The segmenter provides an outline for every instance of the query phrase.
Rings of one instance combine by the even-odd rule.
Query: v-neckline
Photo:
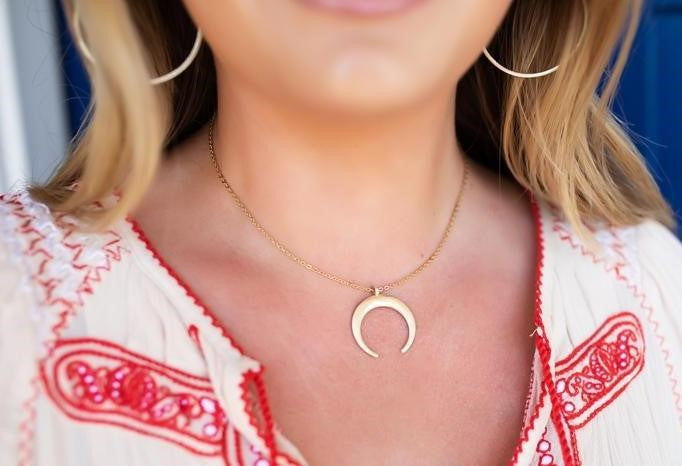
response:
[[[294,443],[283,435],[271,414],[263,374],[266,368],[259,360],[248,355],[216,314],[169,263],[154,245],[135,218],[128,216],[125,220],[126,229],[131,233],[131,240],[146,252],[154,267],[170,281],[172,287],[190,300],[189,304],[197,311],[198,323],[205,330],[216,332],[232,354],[231,362],[236,365],[235,358],[241,362],[237,367],[240,383],[232,389],[240,391],[235,404],[226,408],[227,416],[237,414],[241,421],[233,424],[249,442],[267,450],[271,459],[285,466],[301,466],[309,464]],[[545,248],[546,222],[549,207],[526,191],[528,201],[535,228],[535,244],[536,248],[533,323],[535,330],[535,341],[521,431],[509,465],[528,464],[535,453],[535,446],[550,419],[551,409],[545,382],[549,375],[549,344],[544,327],[543,290],[546,284],[547,275],[545,271],[548,253]],[[257,400],[248,394],[250,382],[256,386]]]

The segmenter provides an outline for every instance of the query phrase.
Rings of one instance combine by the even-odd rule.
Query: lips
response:
[[[416,5],[424,2],[426,0],[296,0],[311,7],[327,10],[334,12],[368,16],[388,14],[392,14],[405,11]]]

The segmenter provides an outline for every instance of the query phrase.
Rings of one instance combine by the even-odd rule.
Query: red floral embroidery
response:
[[[545,241],[543,229],[542,207],[530,192],[526,192],[530,202],[531,211],[535,227],[536,237],[536,257],[534,303],[534,322],[537,334],[535,340],[536,352],[540,359],[541,377],[540,392],[538,400],[523,430],[520,438],[515,448],[510,464],[512,466],[519,464],[519,459],[528,444],[531,434],[536,427],[541,411],[546,405],[545,400],[549,392],[552,407],[551,418],[557,429],[558,434],[561,438],[563,428],[555,413],[559,410],[554,409],[556,396],[551,376],[551,372],[549,363],[551,354],[549,343],[545,336],[543,314],[542,290],[545,255]],[[562,455],[566,464],[570,466],[573,462],[569,445],[565,442],[560,442]]]
[[[259,376],[261,372],[250,370],[244,373],[240,388],[242,392],[241,398],[244,402],[245,410],[250,422],[254,427],[260,436],[265,439],[265,442],[271,452],[272,458],[277,457],[278,453],[275,444],[273,426],[273,421],[269,411],[268,405],[264,402],[265,394],[264,386],[262,380]]]
[[[546,439],[547,429],[546,427],[540,440],[539,439],[536,449],[537,454],[538,452],[538,466],[556,466],[554,459],[554,457],[551,453],[551,443]]]
[[[263,378],[264,366],[261,365],[261,369],[257,371],[250,370],[243,374],[243,379],[240,385],[241,395],[249,421],[268,449],[270,458],[279,463],[285,461],[287,465],[299,466],[298,462],[283,452],[278,451],[275,435],[275,424],[269,408],[268,397]],[[209,317],[213,326],[219,329],[226,340],[242,355],[246,354],[243,348],[236,341],[214,312],[209,308],[184,280],[159,253],[140,226],[134,219],[129,217],[128,221],[132,230],[158,263],[175,281],[195,303],[204,315]],[[240,442],[237,440],[235,448],[238,461],[242,461]],[[188,331],[191,337],[198,342],[196,327],[189,327]]]
[[[588,258],[596,265],[601,265],[605,271],[614,275],[616,279],[624,283],[640,306],[655,336],[655,340],[664,360],[676,406],[682,423],[682,393],[679,389],[681,385],[675,375],[675,370],[666,339],[660,330],[660,322],[656,315],[657,310],[652,307],[646,295],[635,278],[636,274],[634,266],[626,253],[627,244],[621,236],[620,230],[612,228],[603,229],[599,235],[600,241],[605,247],[606,255],[598,255],[586,248],[575,235],[569,226],[563,219],[558,210],[553,210],[554,220],[553,229],[558,235],[561,240],[565,241],[574,249],[579,251],[583,256]]]
[[[250,448],[251,452],[254,456],[255,458],[252,464],[254,466],[271,466],[270,462],[267,458],[262,455],[263,454],[251,445]]]
[[[85,296],[93,293],[94,288],[112,268],[114,263],[121,261],[123,254],[129,252],[122,244],[117,232],[109,230],[87,238],[79,233],[66,214],[53,214],[43,205],[31,199],[26,190],[11,194],[0,195],[0,210],[9,224],[15,224],[11,235],[15,235],[32,283],[36,285],[41,317],[49,320],[49,333],[42,342],[41,359],[50,355],[55,342],[81,307]],[[25,415],[19,427],[19,465],[32,464],[34,425],[36,414],[35,404],[39,396],[40,377],[37,373],[31,380],[30,390],[24,403]]]
[[[622,312],[612,316],[603,323],[592,336],[573,350],[569,356],[557,362],[556,380],[556,388],[561,398],[561,408],[568,424],[573,428],[579,428],[583,426],[617,397],[642,369],[644,362],[644,341],[640,323],[636,316],[629,312]]]
[[[51,357],[41,365],[42,379],[49,395],[61,410],[70,417],[82,421],[112,424],[175,443],[195,453],[203,455],[222,455],[227,419],[214,396],[208,379],[190,374],[149,359],[110,342],[92,339],[71,339],[58,341]]]

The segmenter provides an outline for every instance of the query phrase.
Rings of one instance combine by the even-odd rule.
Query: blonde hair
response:
[[[456,132],[460,143],[472,159],[506,173],[539,198],[559,207],[578,230],[584,232],[583,222],[595,220],[618,226],[638,223],[650,217],[672,227],[674,223],[671,210],[663,198],[644,161],[610,108],[615,89],[638,25],[642,0],[611,2],[584,0],[585,11],[578,0],[528,0],[514,2],[488,49],[508,68],[532,72],[560,64],[557,73],[537,79],[513,78],[497,70],[481,57],[457,84]],[[82,28],[97,64],[88,64],[93,96],[87,121],[74,142],[74,148],[47,184],[32,186],[32,195],[57,211],[65,211],[90,219],[95,227],[106,226],[133,208],[147,189],[164,152],[207,122],[216,107],[215,70],[210,50],[204,45],[192,67],[169,84],[153,88],[147,80],[179,64],[190,50],[196,30],[180,0],[109,0],[108,2],[79,2]],[[110,208],[92,212],[85,207],[114,192],[120,193],[120,201]],[[602,77],[616,48],[619,52],[602,83]]]

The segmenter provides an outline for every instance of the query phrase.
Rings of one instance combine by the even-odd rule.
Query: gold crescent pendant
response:
[[[402,316],[406,323],[408,328],[408,336],[404,345],[401,349],[401,353],[405,353],[410,347],[415,339],[416,329],[416,322],[413,313],[405,303],[396,297],[380,294],[376,288],[373,295],[365,299],[357,305],[353,313],[351,322],[353,337],[360,348],[368,354],[378,359],[379,354],[372,350],[365,342],[362,335],[361,330],[362,323],[367,314],[374,309],[384,307],[389,308],[397,312]]]

